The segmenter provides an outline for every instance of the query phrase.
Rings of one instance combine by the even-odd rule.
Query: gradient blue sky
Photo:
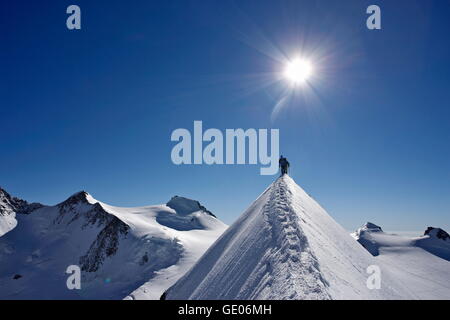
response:
[[[353,229],[369,220],[389,230],[423,230],[430,225],[450,229],[450,81],[449,2],[404,0],[388,1],[312,1],[83,1],[17,1],[0,3],[0,169],[0,185],[13,194],[27,200],[55,204],[78,190],[86,190],[99,200],[118,206],[133,206],[164,203],[176,194],[197,199],[227,223],[232,223],[276,177],[259,175],[259,166],[174,166],[171,161],[171,132],[177,128],[192,128],[193,120],[203,120],[205,128],[280,128],[281,151],[292,163],[291,176],[348,230]],[[316,78],[306,100],[295,96],[272,122],[270,116],[286,83],[267,84],[283,67],[277,56],[291,57],[303,52],[310,53],[316,65]],[[366,9],[371,4],[379,4],[382,10],[382,31],[370,31],[365,27]],[[77,3],[82,9],[82,31],[66,30],[66,7]]]

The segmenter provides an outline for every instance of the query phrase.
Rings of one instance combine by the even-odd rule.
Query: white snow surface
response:
[[[17,227],[0,237],[0,299],[121,299],[125,298],[158,299],[164,291],[183,275],[228,226],[204,211],[178,214],[175,210],[165,205],[124,208],[112,206],[96,200],[89,194],[82,192],[55,206],[46,206],[30,213],[16,215]],[[84,265],[86,269],[82,271],[81,290],[67,290],[66,281],[69,276],[65,271],[69,265]],[[21,275],[20,279],[12,279],[17,275]]]
[[[16,227],[17,223],[17,221],[15,217],[16,216],[15,212],[11,212],[11,213],[0,215],[0,237]]]
[[[325,210],[288,176],[284,175],[272,184],[208,250],[188,273],[165,293],[165,299],[242,299],[247,300],[260,299],[264,300],[269,299],[279,300],[288,299],[406,299],[411,297],[408,290],[397,284],[388,272],[383,274],[383,287],[378,290],[367,289],[367,267],[377,264],[377,260],[357,242],[338,224],[329,216]]]
[[[0,187],[0,237],[5,234],[11,230],[17,225],[16,214],[14,211],[13,204],[11,204],[11,200],[8,193],[7,195],[4,190]]]
[[[369,222],[352,234],[358,242],[374,255],[378,265],[389,272],[400,286],[407,290],[413,299],[450,299],[450,239],[444,240],[437,238],[435,232],[432,232],[428,235],[417,237],[409,237],[382,232],[381,228]]]
[[[329,216],[325,210],[289,177],[285,175],[272,183],[229,229],[196,201],[181,197],[174,197],[165,205],[125,208],[112,206],[96,200],[85,192],[79,192],[57,206],[31,205],[4,195],[0,202],[3,214],[0,218],[0,299],[159,299],[164,292],[165,299],[416,299],[450,299],[450,239],[438,238],[438,229],[430,230],[426,236],[408,237],[385,233],[379,226],[369,223],[352,234],[355,239]],[[82,290],[68,290],[66,268],[73,264],[82,266]],[[367,289],[367,266],[379,265],[382,277],[381,290]],[[15,208],[23,209],[21,214],[14,213]]]

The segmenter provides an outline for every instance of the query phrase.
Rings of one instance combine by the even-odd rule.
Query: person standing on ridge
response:
[[[279,166],[281,169],[281,174],[283,175],[288,173],[288,169],[290,165],[287,159],[281,155],[279,161]]]

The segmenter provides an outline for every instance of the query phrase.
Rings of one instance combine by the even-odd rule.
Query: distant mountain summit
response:
[[[0,237],[6,233],[11,230],[17,225],[16,214],[28,214],[37,209],[38,209],[44,206],[38,203],[31,203],[31,204],[26,201],[12,196],[5,190],[0,187]]]
[[[178,196],[175,196],[171,198],[171,199],[166,205],[171,208],[173,209],[179,214],[183,215],[187,215],[193,213],[193,212],[202,211],[214,217],[216,216],[213,214],[204,207],[198,201]]]
[[[7,215],[13,213],[11,212],[22,214],[27,214],[39,208],[43,207],[43,205],[39,203],[28,203],[27,201],[20,199],[16,197],[12,197],[8,192],[0,187],[0,215]]]
[[[374,224],[370,222],[368,222],[359,230],[363,231],[378,232],[383,232],[383,231],[381,227]]]
[[[424,234],[425,235],[427,235],[433,238],[440,239],[444,241],[449,241],[450,243],[450,236],[447,232],[440,228],[428,227]]]
[[[415,237],[411,238],[383,232],[381,227],[369,222],[362,226],[358,230],[351,234],[356,240],[374,256],[378,256],[380,253],[380,249],[383,249],[395,247],[416,247],[421,248],[437,256],[450,261],[450,237],[448,233],[441,228],[429,227],[427,229],[422,237]]]
[[[55,206],[46,206],[39,204],[29,204],[25,201],[12,197],[1,188],[0,193],[0,222],[4,233],[0,240],[0,299],[121,299],[127,297],[131,299],[156,299],[173,283],[188,270],[214,240],[226,229],[225,225],[195,200],[179,197],[168,202],[173,206],[163,205],[128,208],[115,207],[99,201],[85,191],[79,191]],[[67,290],[66,281],[68,276],[65,272],[69,265],[78,265],[82,272],[82,290]]]
[[[450,288],[448,284],[450,280],[450,242],[447,234],[443,229],[430,227],[425,231],[424,236],[410,237],[384,232],[378,226],[368,223],[361,227],[356,232],[352,234],[361,245],[376,258],[376,263],[381,266],[384,273],[388,272],[394,275],[400,285],[407,289],[410,295],[415,299],[450,299]]]
[[[359,228],[353,233],[351,235],[368,251],[374,256],[376,256],[379,254],[378,247],[377,243],[374,241],[370,235],[373,233],[383,233],[383,232],[382,228],[373,223],[369,222],[368,222]]]

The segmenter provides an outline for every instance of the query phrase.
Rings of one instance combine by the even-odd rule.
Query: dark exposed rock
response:
[[[171,199],[166,205],[171,208],[175,210],[178,214],[182,215],[186,215],[197,211],[202,211],[214,217],[216,217],[213,213],[208,210],[197,201],[182,197],[176,196],[175,196],[171,198]]]
[[[31,203],[31,204],[24,200],[20,199],[16,197],[12,197],[5,189],[0,188],[0,215],[8,215],[14,212],[18,214],[28,214],[37,209],[38,209],[44,206],[39,203]]]
[[[79,261],[81,266],[81,271],[92,272],[97,271],[105,259],[113,255],[117,252],[120,238],[126,236],[129,230],[129,226],[114,216],[113,215],[109,215],[105,226],[94,241],[85,255],[81,257]]]
[[[82,217],[84,218],[84,222],[82,228],[85,228],[90,225],[96,225],[99,227],[109,224],[114,216],[105,211],[99,202],[91,203],[87,200],[88,192],[82,191],[73,195],[63,202],[57,205],[59,211],[59,215],[55,218],[54,223],[59,224],[64,221],[66,216],[68,217],[68,224],[72,223]],[[80,205],[85,207],[84,209],[80,209]]]
[[[425,235],[433,236],[437,238],[445,241],[450,240],[450,236],[447,232],[440,228],[428,227],[424,234]]]
[[[149,260],[147,251],[142,258],[139,264],[142,265],[146,264]]]
[[[66,223],[68,225],[82,219],[82,229],[92,226],[102,228],[86,253],[79,260],[80,266],[82,271],[91,272],[97,271],[103,263],[106,258],[113,255],[117,252],[121,236],[125,237],[129,230],[129,226],[115,216],[107,212],[99,202],[93,203],[88,201],[89,194],[84,191],[80,191],[59,204],[57,206],[59,210],[59,215],[52,221],[56,224]]]
[[[82,191],[73,195],[64,201],[58,204],[57,206],[59,209],[60,215],[56,218],[54,222],[56,223],[60,223],[63,219],[66,214],[70,212],[77,212],[77,207],[81,204],[90,204],[87,200],[88,193],[84,191]]]
[[[376,242],[372,240],[370,236],[366,238],[366,234],[369,234],[373,232],[376,233],[383,232],[382,228],[375,224],[370,222],[367,222],[354,233],[354,236],[359,243],[370,253],[374,256],[378,256],[379,254],[379,247]]]
[[[78,203],[88,203],[87,197],[89,194],[85,191],[81,191],[74,194],[64,201],[62,203],[58,204],[58,206],[63,208],[64,207],[72,205]]]
[[[362,228],[365,230],[372,232],[383,232],[382,228],[379,226],[373,223],[369,222],[367,222]]]

